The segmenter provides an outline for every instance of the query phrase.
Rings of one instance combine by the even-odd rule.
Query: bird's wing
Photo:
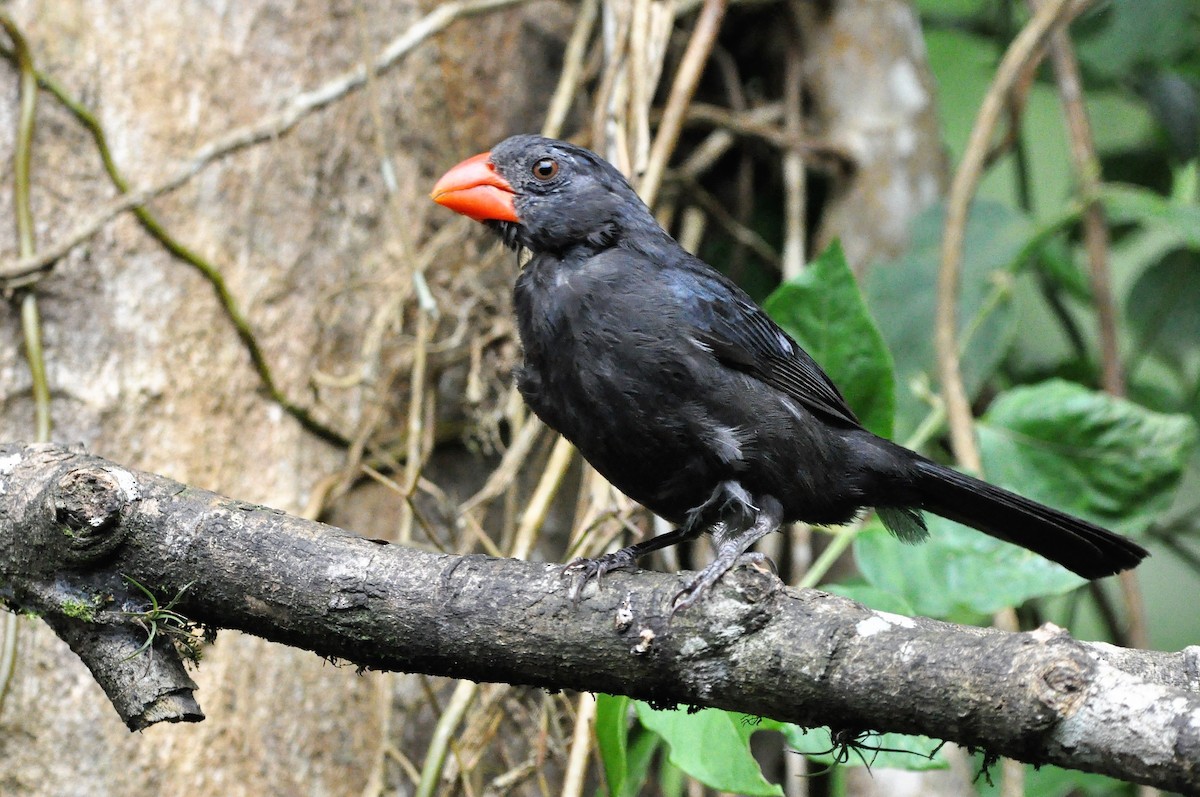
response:
[[[716,273],[692,273],[677,288],[689,301],[694,311],[689,318],[695,326],[693,334],[697,343],[710,350],[722,364],[748,374],[781,391],[813,412],[837,423],[859,428],[861,424],[839,390],[815,360],[786,334],[769,316],[738,288]]]

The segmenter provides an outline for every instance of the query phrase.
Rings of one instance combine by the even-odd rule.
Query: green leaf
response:
[[[880,327],[894,360],[897,386],[895,438],[907,439],[930,410],[925,400],[913,390],[913,384],[935,385],[934,325],[937,277],[943,223],[944,207],[937,205],[914,219],[910,249],[898,259],[873,266],[865,286],[867,302],[873,317],[886,320]],[[974,395],[1003,359],[1015,332],[1014,321],[1007,285],[1009,270],[1034,231],[1027,218],[997,203],[980,201],[973,205],[966,228],[959,319],[963,375],[968,392]]]
[[[783,724],[770,720],[762,720],[746,715],[707,708],[691,714],[684,710],[657,710],[639,701],[636,705],[638,716],[643,725],[661,736],[670,747],[670,762],[709,787],[750,797],[772,797],[784,795],[781,787],[766,780],[749,749],[750,735],[761,730],[780,730]]]
[[[652,731],[643,728],[634,737],[628,751],[626,773],[620,797],[635,797],[642,793],[643,787],[647,780],[650,766],[655,754],[662,745],[663,741],[661,737]],[[618,797],[617,793],[613,793],[614,797]]]
[[[1035,386],[1012,389],[998,397],[978,429],[987,476],[995,483],[1123,533],[1139,533],[1169,506],[1176,486],[1197,441],[1196,427],[1187,416],[1156,413],[1133,403],[1062,380],[1051,380]]]
[[[1171,201],[1181,205],[1196,205],[1200,198],[1200,161],[1193,159],[1172,169],[1172,182]]]
[[[994,77],[999,58],[996,42],[991,38],[958,29],[927,30],[926,39],[930,68],[936,78],[938,107],[943,136],[953,162],[957,163],[963,156],[981,104]],[[1053,87],[1035,83],[1027,93],[1022,115],[1023,140],[1029,173],[1037,176],[1028,185],[1034,215],[1047,215],[1058,209],[1073,186],[1071,165],[1058,98]],[[979,199],[1017,208],[1020,198],[1017,161],[1011,153],[998,160],[984,175],[977,192]]]
[[[605,694],[597,694],[595,729],[597,744],[604,768],[610,795],[623,795],[627,767],[628,729],[628,709],[630,698]]]
[[[1077,49],[1080,60],[1091,73],[1113,79],[1126,78],[1135,68],[1172,63],[1193,48],[1196,14],[1194,0],[1119,0],[1107,4],[1080,22]]]
[[[857,538],[854,547],[856,562],[867,581],[878,588],[896,594],[912,605],[916,614],[967,624],[982,622],[991,614],[1005,607],[1019,605],[1029,598],[1066,592],[1084,583],[1080,577],[1035,554],[937,516],[926,515],[931,537],[927,543],[906,546],[880,528],[864,530]]]
[[[1121,240],[1114,243],[1111,256],[1113,272],[1113,295],[1117,303],[1129,314],[1129,296],[1134,286],[1144,273],[1173,252],[1180,249],[1178,233],[1164,226],[1155,226],[1135,230]]]
[[[1176,362],[1183,360],[1200,346],[1200,256],[1193,252],[1177,250],[1145,272],[1132,289],[1126,310],[1132,327],[1139,337],[1137,350],[1157,349]]]
[[[1095,121],[1092,128],[1097,150],[1102,155],[1133,150],[1153,142],[1157,130],[1154,118],[1144,103],[1128,92],[1093,89],[1088,91],[1085,99],[1088,116]],[[1061,106],[1058,110],[1061,115]]]
[[[1130,360],[1135,363],[1148,351],[1165,356],[1179,369],[1197,350],[1195,301],[1197,288],[1195,254],[1200,251],[1200,206],[1188,204],[1195,176],[1190,169],[1180,169],[1176,177],[1175,196],[1169,199],[1136,186],[1108,185],[1100,195],[1112,223],[1135,223],[1140,227],[1115,243],[1112,250],[1113,293],[1124,310],[1134,340],[1127,344],[1134,355]]]
[[[1072,296],[1082,301],[1091,303],[1091,287],[1089,279],[1073,256],[1074,252],[1063,237],[1051,237],[1038,247],[1038,264],[1042,273],[1050,278],[1059,286],[1063,288]]]
[[[1102,775],[1064,769],[1049,765],[1038,767],[1026,764],[1025,768],[1023,793],[1025,797],[1117,797],[1129,794],[1129,785]],[[990,785],[985,778],[980,778],[975,782],[980,797],[998,797],[1002,794],[1000,779],[995,777]],[[982,764],[982,756],[976,755],[972,771],[977,771]]]
[[[978,0],[917,0],[916,5],[917,10],[924,16],[933,17],[945,20],[971,20],[980,17],[984,11]]]
[[[1177,247],[1196,249],[1200,248],[1200,206],[1180,203],[1143,188],[1131,185],[1109,184],[1103,188],[1100,197],[1111,223],[1134,223],[1150,228],[1158,228],[1170,233]]]
[[[1177,376],[1176,382],[1184,393],[1193,387],[1200,375],[1200,253],[1177,249],[1145,272],[1131,290],[1126,308],[1130,331],[1136,343],[1128,363],[1130,377],[1144,377],[1147,362],[1158,359],[1171,366]]]
[[[881,334],[874,324],[840,245],[835,242],[800,274],[782,285],[765,300],[764,307],[780,326],[799,342],[826,371],[842,391],[851,407],[866,427],[880,436],[891,436],[895,406],[895,389],[891,356]]]
[[[1077,329],[1083,337],[1084,351],[1080,351],[1067,332],[1060,314],[1047,298],[1043,283],[1031,273],[1019,274],[1013,283],[1012,304],[1016,320],[1014,341],[1004,365],[1005,373],[1016,381],[1023,382],[1040,380],[1053,375],[1072,375],[1089,376],[1095,372],[1094,358],[1090,354],[1091,339],[1088,334],[1095,325],[1086,322],[1077,324]],[[1059,308],[1075,317],[1074,309],[1080,305],[1072,301],[1060,301]]]
[[[627,769],[628,747],[628,705],[631,698],[598,693],[596,710],[595,729],[597,745],[605,772],[609,793],[613,797],[621,797],[624,793]]]
[[[688,784],[685,773],[668,760],[660,763],[657,782],[662,797],[685,797],[685,789]]]
[[[599,751],[604,768],[610,797],[635,797],[642,791],[653,755],[661,743],[661,737],[648,730],[641,730],[630,743],[630,711],[632,700],[625,696],[598,694],[595,729]]]
[[[985,472],[991,481],[1039,501],[1124,533],[1138,533],[1167,508],[1196,441],[1196,429],[1187,416],[1155,413],[1137,405],[1063,381],[1053,380],[1036,386],[1013,389],[999,396],[978,429]],[[904,546],[878,529],[865,529],[855,541],[855,557],[868,583],[903,597],[920,614],[966,622],[1038,596],[1060,594],[1083,583],[1079,577],[1037,555],[944,519],[927,516],[932,539],[922,546]]]
[[[828,728],[806,729],[789,724],[784,726],[783,731],[790,747],[812,760],[827,765],[864,766],[919,771],[949,769],[950,763],[938,748],[942,743],[929,737],[892,733],[869,733],[858,739],[859,749],[843,749],[842,745],[835,743]]]
[[[995,39],[965,31],[962,27],[926,30],[926,39],[930,68],[936,79],[942,132],[953,161],[961,160],[983,99],[992,82],[999,59]],[[1074,193],[1076,185],[1058,90],[1046,82],[1037,82],[1028,89],[1021,117],[1022,140],[1027,172],[1035,177],[1028,182],[1030,213],[1043,221],[1060,212],[1062,206]],[[1145,104],[1126,91],[1089,87],[1084,98],[1088,115],[1094,122],[1095,145],[1101,154],[1127,151],[1153,142],[1158,128]],[[977,197],[1017,208],[1021,200],[1017,159],[1010,152],[999,159],[984,174]]]

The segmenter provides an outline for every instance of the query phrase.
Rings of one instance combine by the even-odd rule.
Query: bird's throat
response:
[[[526,246],[524,242],[524,231],[520,224],[508,221],[492,220],[484,220],[484,224],[497,233],[506,247],[515,251],[519,251]]]

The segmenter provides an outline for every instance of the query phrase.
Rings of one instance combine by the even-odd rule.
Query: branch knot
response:
[[[69,540],[65,554],[76,563],[92,562],[109,554],[121,544],[125,536],[121,522],[122,512],[130,500],[137,498],[137,486],[132,474],[120,469],[87,466],[66,472],[59,478],[52,493],[55,520]]]

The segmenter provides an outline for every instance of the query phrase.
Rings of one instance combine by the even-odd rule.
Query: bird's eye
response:
[[[542,181],[546,181],[552,179],[558,172],[559,167],[556,160],[549,158],[544,158],[537,161],[533,166],[532,173],[535,178]]]

